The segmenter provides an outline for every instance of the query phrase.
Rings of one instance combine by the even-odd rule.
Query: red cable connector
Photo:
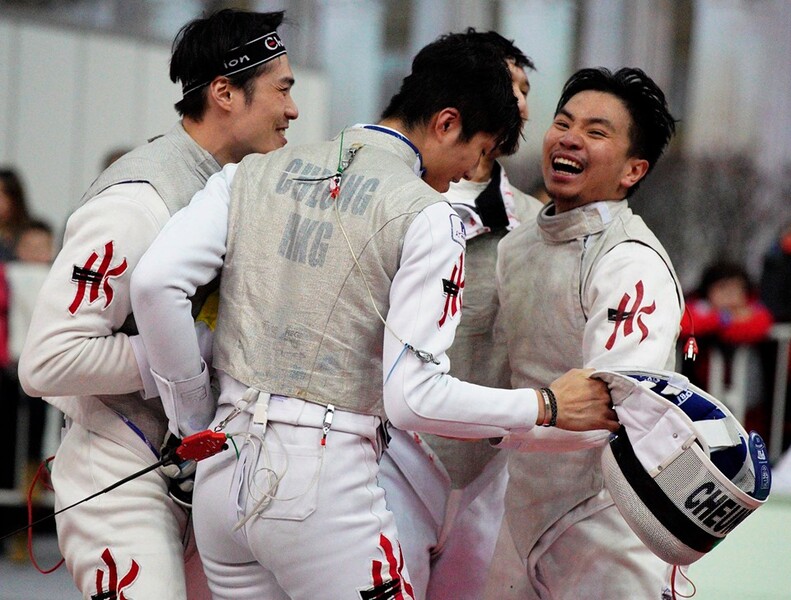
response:
[[[175,455],[182,461],[192,460],[197,462],[212,456],[227,448],[227,437],[224,433],[205,430],[184,438],[179,446],[175,450]]]

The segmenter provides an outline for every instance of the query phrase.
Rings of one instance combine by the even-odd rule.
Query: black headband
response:
[[[258,66],[286,53],[286,49],[277,32],[271,32],[235,48],[227,52],[218,66],[214,75],[207,79],[187,82],[183,84],[182,88],[184,96],[210,83],[215,77],[232,75],[247,69]]]

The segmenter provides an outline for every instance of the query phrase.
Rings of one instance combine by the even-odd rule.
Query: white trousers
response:
[[[479,476],[464,488],[452,490],[447,473],[435,464],[407,432],[391,429],[392,439],[381,461],[379,480],[385,490],[388,508],[394,513],[404,554],[417,600],[481,600],[504,514],[504,496],[508,478],[505,452],[495,456]]]
[[[137,478],[61,514],[56,517],[59,546],[77,587],[86,599],[96,596],[110,598],[116,595],[102,595],[115,591],[118,597],[175,600],[205,600],[210,596],[197,552],[188,513],[168,496],[166,480],[155,471]],[[57,510],[72,504],[154,463],[155,456],[147,463],[136,454],[118,443],[73,424],[66,433],[53,462],[52,475]],[[119,427],[126,426],[119,419]]]
[[[629,527],[613,503],[602,509],[603,499],[597,496],[582,504],[550,527],[526,556],[521,557],[523,569],[508,576],[499,575],[498,580],[489,580],[484,597],[488,600],[501,600],[515,598],[522,600],[577,600],[581,598],[606,598],[610,600],[663,600],[669,597],[671,567],[650,552]],[[519,522],[514,522],[510,513],[505,516],[515,540],[518,536]],[[676,590],[684,592],[683,582],[678,582]],[[599,496],[607,495],[605,490]],[[585,510],[588,504],[592,510]]]
[[[376,434],[380,419],[336,410],[325,446],[321,446],[324,407],[294,399],[272,396],[262,444],[252,437],[245,444],[244,433],[261,434],[249,413],[243,413],[229,423],[226,430],[241,450],[238,458],[232,449],[199,463],[194,498],[196,538],[215,600],[314,600],[319,598],[337,600],[412,600],[411,586],[398,541],[395,522],[385,503],[383,490],[377,485],[379,442]],[[275,496],[263,510],[254,509],[267,494]],[[216,423],[230,412],[230,406],[220,406]],[[255,514],[239,530],[233,530],[237,523],[249,514]]]

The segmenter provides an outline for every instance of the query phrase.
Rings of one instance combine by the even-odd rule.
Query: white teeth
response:
[[[575,161],[563,157],[559,157],[553,160],[557,164],[564,164],[572,167],[576,169],[582,170],[582,165]]]

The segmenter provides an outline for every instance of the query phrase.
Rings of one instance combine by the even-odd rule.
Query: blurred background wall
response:
[[[744,263],[757,278],[763,254],[791,214],[791,0],[274,0],[270,1],[158,0],[0,0],[0,164],[13,165],[23,174],[33,211],[61,230],[71,206],[100,171],[106,154],[116,148],[127,148],[167,129],[177,118],[172,106],[180,91],[167,77],[170,43],[181,25],[204,12],[227,6],[259,10],[285,9],[289,23],[281,29],[298,80],[294,92],[301,114],[290,130],[290,144],[331,136],[345,125],[375,120],[404,75],[416,50],[442,33],[466,28],[495,29],[515,41],[538,65],[531,75],[530,120],[520,152],[507,161],[512,180],[527,190],[539,175],[539,148],[564,80],[582,66],[639,66],[666,90],[673,114],[680,119],[676,141],[632,202],[667,246],[686,288],[694,285],[706,263],[724,256]]]

